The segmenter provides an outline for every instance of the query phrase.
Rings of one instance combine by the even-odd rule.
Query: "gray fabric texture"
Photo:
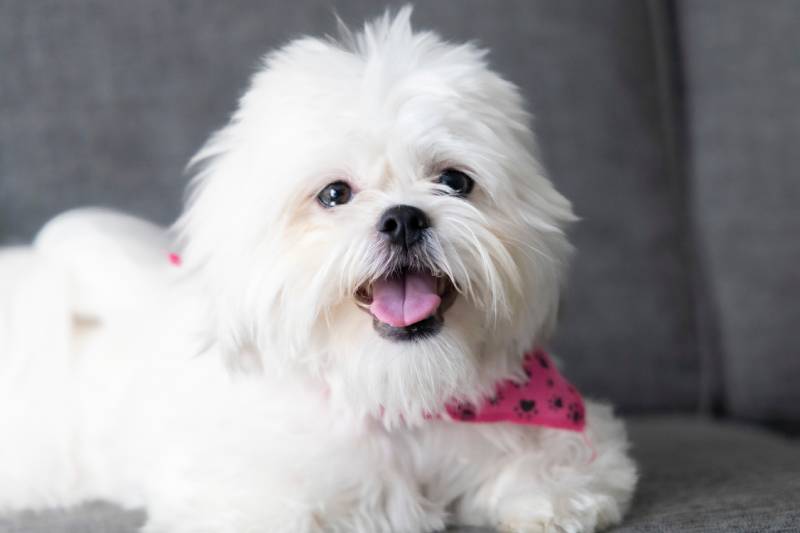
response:
[[[641,478],[630,514],[623,525],[614,529],[614,533],[675,532],[710,532],[714,533],[757,532],[800,532],[800,442],[783,438],[750,426],[711,422],[699,418],[671,417],[647,417],[632,420],[629,427],[633,451],[641,470]]]
[[[508,0],[501,7],[480,0],[444,1],[418,4],[414,19],[419,26],[434,28],[453,40],[475,39],[492,49],[491,62],[524,90],[535,112],[545,165],[583,219],[572,232],[578,250],[556,346],[576,383],[590,395],[608,399],[628,410],[696,408],[699,378],[680,209],[682,186],[669,174],[650,14],[645,3],[617,0],[601,2]],[[322,0],[287,2],[252,0],[177,2],[148,1],[112,3],[94,0],[68,2],[0,2],[0,57],[5,58],[0,93],[0,242],[22,242],[50,217],[67,208],[89,204],[109,205],[165,223],[176,217],[185,180],[181,176],[183,165],[211,131],[223,123],[259,57],[268,49],[302,33],[322,34],[335,28],[330,4]],[[349,0],[335,5],[342,18],[355,24],[383,10],[370,0]]]
[[[694,417],[645,417],[631,420],[629,424],[634,453],[641,467],[641,480],[633,505],[622,526],[610,530],[614,533],[679,532],[683,533],[792,532],[800,529],[800,443],[746,426],[716,423]],[[137,511],[123,512],[109,505],[93,504],[77,510],[64,512],[29,513],[19,516],[0,518],[0,533],[133,533],[145,520],[144,514]],[[486,529],[454,528],[451,532],[470,533],[490,533]]]
[[[0,533],[137,533],[145,521],[146,515],[140,511],[126,511],[110,504],[95,502],[75,509],[40,512],[27,512],[8,517],[0,517]]]
[[[681,1],[679,8],[684,62],[693,190],[693,208],[700,233],[700,244],[707,263],[724,353],[719,370],[724,378],[723,391],[726,408],[734,415],[761,420],[787,420],[800,418],[800,337],[796,328],[800,320],[800,213],[800,161],[797,150],[800,143],[800,34],[796,29],[800,16],[800,2],[789,0],[760,3],[743,0]]]

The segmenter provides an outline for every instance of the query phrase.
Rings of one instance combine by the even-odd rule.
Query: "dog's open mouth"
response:
[[[403,269],[399,272],[381,278],[370,284],[360,287],[356,293],[355,298],[358,305],[373,316],[373,327],[381,336],[394,340],[413,340],[434,335],[440,331],[444,321],[444,313],[452,304],[457,294],[455,288],[447,278],[424,270]]]

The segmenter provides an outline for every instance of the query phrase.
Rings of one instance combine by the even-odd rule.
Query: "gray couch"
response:
[[[455,39],[475,39],[491,48],[493,65],[522,87],[535,113],[544,161],[558,187],[573,201],[582,221],[572,234],[578,250],[556,346],[568,365],[567,373],[588,395],[611,400],[627,415],[643,478],[632,510],[620,531],[800,531],[800,444],[794,436],[800,428],[800,31],[800,1],[700,0],[670,1],[508,0],[501,2],[443,0],[418,4],[414,20]],[[113,206],[168,224],[181,204],[182,166],[208,133],[224,121],[262,52],[301,33],[325,33],[333,27],[329,0],[243,0],[182,2],[74,0],[66,2],[3,0],[0,11],[0,243],[28,240],[47,218],[64,209],[89,203]],[[0,517],[1,532],[129,532],[143,522],[144,514],[95,503],[80,509]],[[333,6],[344,19],[355,22],[381,11],[371,0],[342,0]]]

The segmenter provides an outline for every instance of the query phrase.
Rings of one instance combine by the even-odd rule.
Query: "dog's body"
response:
[[[486,68],[479,49],[444,44],[431,34],[412,34],[406,10],[395,19],[383,18],[343,45],[309,38],[287,46],[256,76],[231,124],[213,138],[198,157],[203,163],[189,208],[179,223],[181,257],[164,230],[122,215],[94,210],[67,213],[47,225],[32,248],[0,252],[0,510],[70,505],[94,498],[147,508],[151,533],[406,532],[434,531],[448,524],[489,525],[517,531],[590,531],[621,520],[636,480],[622,425],[604,406],[588,405],[586,432],[508,424],[467,424],[450,420],[441,410],[450,399],[479,400],[501,379],[517,376],[523,351],[545,340],[554,318],[568,245],[560,229],[573,219],[569,205],[540,173],[517,91]]]

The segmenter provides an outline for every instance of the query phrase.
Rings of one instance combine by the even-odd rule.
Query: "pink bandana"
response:
[[[488,398],[478,407],[468,403],[447,404],[446,410],[454,420],[471,423],[489,423],[504,422],[527,425],[532,425],[577,431],[583,431],[585,424],[585,409],[583,399],[576,389],[563,377],[545,352],[538,348],[525,355],[523,362],[523,368],[528,380],[522,383],[506,380],[498,384],[494,396]]]

